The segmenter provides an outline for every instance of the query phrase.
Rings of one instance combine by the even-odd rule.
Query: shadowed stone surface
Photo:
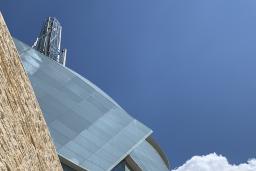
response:
[[[42,113],[35,96],[29,80],[21,63],[18,53],[0,12],[0,170],[32,170],[41,171],[62,170],[55,148],[53,144],[46,124]]]

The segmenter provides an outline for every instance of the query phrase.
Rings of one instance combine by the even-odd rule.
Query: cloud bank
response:
[[[178,168],[171,171],[256,171],[256,159],[252,159],[247,161],[247,163],[245,163],[237,165],[233,165],[229,164],[228,160],[224,157],[223,156],[213,153],[205,156],[195,156],[193,157],[184,164]]]

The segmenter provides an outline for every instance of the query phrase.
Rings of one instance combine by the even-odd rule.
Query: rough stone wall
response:
[[[40,108],[35,96],[31,85],[22,65],[16,48],[0,12],[0,170],[5,170],[9,171],[14,170],[30,170],[41,171],[62,170],[56,151],[51,139],[47,126]]]

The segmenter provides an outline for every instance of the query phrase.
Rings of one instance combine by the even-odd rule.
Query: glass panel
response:
[[[60,132],[50,127],[49,126],[51,136],[56,147],[56,144],[58,144],[58,148],[61,148],[62,146],[63,145],[67,143],[67,141],[68,143],[70,139],[66,136],[64,135]]]
[[[146,141],[142,142],[137,148],[134,149],[130,155],[132,158],[138,165],[142,170],[153,171],[159,170],[164,171],[169,171],[169,170],[162,159],[159,155],[157,151]]]
[[[125,166],[126,168],[125,163],[123,160],[122,162],[121,162],[110,171],[125,171]]]
[[[20,55],[21,54],[23,53],[27,50],[31,48],[29,47],[20,41],[18,41],[15,39],[14,38],[15,44],[16,46],[19,51]]]
[[[67,137],[71,139],[75,137],[77,134],[72,130],[66,126],[66,125],[59,121],[55,121],[51,123],[49,127],[58,131]]]
[[[84,158],[83,158],[82,154],[79,154],[72,151],[71,149],[67,148],[62,148],[58,150],[58,153],[62,156],[66,158],[68,160],[77,165],[79,165],[83,162]]]
[[[112,99],[101,90],[89,81],[73,71],[36,51],[19,41],[15,40],[21,55],[22,62],[28,74],[39,103],[45,116],[46,121],[55,144],[59,155],[83,168],[88,170],[99,171],[111,170],[115,164],[121,161],[140,143],[153,132],[145,126],[134,119],[130,116]]]
[[[70,142],[63,147],[63,148],[67,148],[74,152],[75,154],[80,155],[85,159],[86,158],[87,158],[92,155],[92,153],[82,146],[77,143],[73,141]]]
[[[73,169],[65,164],[63,163],[61,163],[63,170],[64,171],[75,171],[77,170]]]

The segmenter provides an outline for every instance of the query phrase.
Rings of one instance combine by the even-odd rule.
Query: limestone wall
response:
[[[47,126],[40,108],[35,96],[29,80],[22,65],[17,51],[0,12],[0,170],[30,170],[41,171],[62,170],[56,151],[51,139]]]

